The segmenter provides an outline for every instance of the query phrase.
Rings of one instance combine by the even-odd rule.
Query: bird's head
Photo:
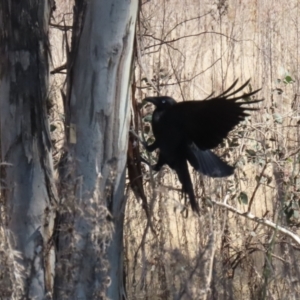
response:
[[[146,101],[151,103],[155,105],[157,109],[162,110],[164,110],[176,104],[177,103],[173,98],[166,96],[159,96],[157,97],[148,97],[144,99]]]

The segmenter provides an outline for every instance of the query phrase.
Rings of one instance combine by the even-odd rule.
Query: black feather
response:
[[[188,101],[177,103],[173,98],[166,96],[144,98],[147,101],[153,103],[156,107],[153,113],[152,120],[152,127],[155,138],[155,142],[151,145],[146,145],[147,151],[153,151],[158,148],[160,151],[158,162],[153,169],[158,170],[165,164],[169,165],[177,174],[185,193],[189,195],[191,205],[193,210],[199,213],[199,208],[195,197],[191,180],[188,170],[187,160],[198,171],[203,174],[212,177],[224,177],[232,175],[234,171],[233,167],[222,161],[219,157],[209,150],[218,146],[227,135],[234,127],[248,116],[248,112],[253,111],[258,109],[248,106],[257,103],[263,100],[255,100],[244,102],[236,102],[238,100],[249,97],[257,93],[260,89],[238,96],[237,93],[241,91],[249,84],[250,79],[234,91],[238,81],[237,79],[231,86],[217,97],[204,100],[205,101]]]

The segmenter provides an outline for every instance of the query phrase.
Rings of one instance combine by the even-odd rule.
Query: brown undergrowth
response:
[[[147,95],[169,95],[180,101],[206,98],[212,91],[216,91],[216,95],[227,87],[237,78],[242,82],[251,77],[250,90],[262,87],[259,97],[265,99],[258,111],[236,128],[216,151],[227,161],[236,166],[235,175],[224,179],[208,179],[192,171],[195,190],[202,208],[200,217],[183,210],[184,204],[176,175],[167,166],[158,174],[152,173],[147,166],[142,166],[143,184],[150,212],[150,223],[154,230],[149,230],[149,221],[132,193],[128,192],[124,241],[127,291],[129,299],[270,299],[299,298],[299,211],[299,105],[298,34],[299,10],[297,1],[282,3],[223,1],[200,1],[144,1],[137,31],[137,48],[136,91],[133,102],[137,102],[139,122],[134,130],[150,142],[152,138],[149,114],[152,108],[140,102]],[[141,154],[147,157],[147,153],[141,148]]]

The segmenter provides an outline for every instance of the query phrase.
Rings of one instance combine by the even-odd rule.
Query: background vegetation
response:
[[[259,97],[266,99],[260,105],[260,110],[236,128],[216,151],[225,160],[236,166],[235,175],[224,179],[208,179],[191,170],[196,194],[202,208],[200,217],[185,210],[179,183],[174,173],[167,166],[157,175],[144,165],[136,168],[129,164],[140,155],[148,155],[132,137],[129,141],[128,170],[125,193],[127,200],[124,228],[124,263],[125,285],[128,299],[300,299],[299,251],[300,247],[299,224],[300,163],[299,122],[299,62],[300,4],[298,0],[287,1],[189,0],[145,0],[141,2],[136,32],[134,76],[132,88],[132,128],[147,140],[152,140],[150,121],[151,107],[142,102],[143,97],[158,94],[171,96],[179,101],[205,99],[213,90],[218,94],[238,78],[241,83],[252,77],[250,89],[262,88]],[[63,99],[66,90],[65,67],[72,29],[73,1],[57,1],[50,34],[52,72],[49,99],[49,115],[51,136],[54,147],[53,157],[56,172],[64,149],[64,120]],[[0,292],[4,295],[11,294],[24,272],[12,257],[18,257],[7,241],[8,233],[0,226]],[[1,224],[5,223],[4,208],[1,212]],[[157,159],[154,153],[149,159]]]
[[[167,168],[156,175],[150,173],[147,167],[143,166],[144,189],[152,211],[150,224],[132,192],[128,191],[129,202],[126,211],[125,236],[125,261],[129,299],[299,299],[299,294],[299,222],[299,49],[299,2],[263,1],[145,1],[141,8],[137,34],[136,101],[139,105],[145,96],[161,94],[171,96],[178,100],[204,99],[214,90],[217,94],[226,88],[238,77],[241,83],[252,77],[250,89],[262,88],[259,96],[265,99],[257,113],[235,129],[216,151],[227,161],[236,166],[235,175],[225,179],[210,179],[193,172],[194,184],[202,209],[200,218],[189,211],[187,217],[182,210],[183,200],[180,195],[180,185],[174,172]],[[151,131],[148,122],[151,108],[144,105],[140,112],[142,121],[135,129],[144,133],[145,139],[151,139]],[[277,225],[286,228],[288,232],[283,231]],[[156,183],[153,188],[151,175]],[[272,221],[273,229],[266,220]],[[226,204],[232,209],[223,209]]]

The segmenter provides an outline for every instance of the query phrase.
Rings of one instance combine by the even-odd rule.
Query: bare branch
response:
[[[277,231],[290,237],[297,243],[300,245],[300,237],[289,230],[269,220],[263,219],[265,218],[260,218],[249,212],[243,212],[237,209],[232,206],[225,203],[225,199],[229,198],[226,196],[223,203],[215,200],[211,199],[211,202],[217,205],[227,209],[232,212],[245,217],[248,219],[253,220],[254,222],[268,226],[270,228],[277,230]]]

